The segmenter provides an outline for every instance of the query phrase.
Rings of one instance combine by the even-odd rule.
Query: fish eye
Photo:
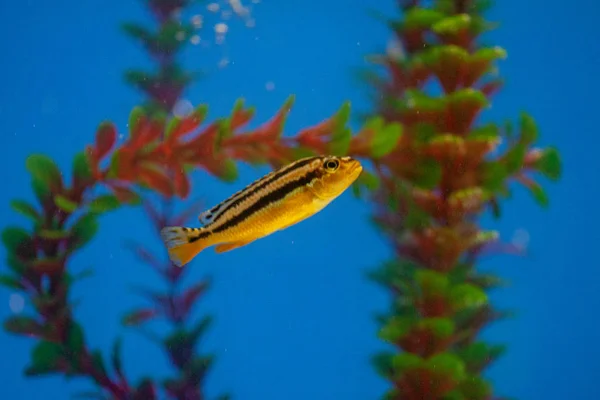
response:
[[[334,171],[339,167],[339,161],[335,159],[331,159],[325,161],[324,165],[327,170]]]

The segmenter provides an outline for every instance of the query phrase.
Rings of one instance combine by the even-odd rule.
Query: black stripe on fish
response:
[[[268,175],[261,179],[253,183],[213,208],[214,212],[211,211],[211,215],[212,221],[205,227],[208,227],[218,221],[226,212],[242,203],[242,202],[274,182],[280,179],[286,175],[296,170],[309,164],[320,157],[311,157],[303,160],[300,160],[294,164]],[[230,201],[240,195],[243,195],[232,202]],[[223,208],[219,210],[222,206]]]
[[[242,223],[242,222],[256,213],[285,198],[289,194],[294,191],[309,184],[313,181],[321,176],[323,174],[318,170],[310,172],[298,179],[287,183],[279,188],[259,198],[240,213],[234,216],[229,220],[218,226],[211,231],[215,233],[221,232],[234,227]]]

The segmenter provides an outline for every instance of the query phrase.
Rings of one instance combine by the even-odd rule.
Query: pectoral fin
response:
[[[227,252],[232,250],[246,245],[254,241],[255,239],[252,240],[231,242],[219,244],[220,245],[215,246],[215,252],[218,253],[222,253]]]

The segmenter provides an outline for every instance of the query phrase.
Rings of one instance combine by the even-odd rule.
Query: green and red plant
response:
[[[33,220],[33,228],[9,227],[2,232],[2,239],[7,250],[9,273],[2,275],[2,283],[23,293],[31,303],[36,314],[12,316],[5,321],[4,327],[7,331],[37,340],[26,374],[31,376],[52,373],[87,376],[116,399],[157,399],[158,384],[147,379],[133,386],[122,369],[118,341],[112,353],[109,369],[101,352],[90,348],[83,331],[74,314],[69,296],[72,285],[80,277],[69,272],[74,268],[71,262],[73,254],[90,242],[98,229],[98,218],[104,213],[125,205],[139,204],[143,193],[150,192],[185,198],[190,194],[189,170],[202,169],[219,178],[229,179],[237,161],[252,163],[265,162],[278,165],[311,150],[298,144],[303,141],[319,143],[318,137],[332,145],[339,145],[342,139],[331,141],[323,138],[335,135],[333,128],[344,132],[344,112],[291,138],[280,138],[291,101],[287,103],[271,120],[256,129],[240,132],[252,117],[252,111],[238,102],[231,116],[201,126],[207,108],[200,107],[188,117],[153,118],[138,107],[131,114],[127,139],[117,144],[117,128],[108,122],[102,123],[97,130],[95,142],[74,157],[71,182],[66,181],[55,162],[46,156],[35,154],[28,157],[26,165],[32,176],[32,185],[39,204],[35,205],[19,200],[11,202],[14,210]],[[180,399],[201,396],[196,390],[210,363],[210,357],[194,356],[193,348],[210,319],[204,319],[194,325],[178,331],[165,339],[165,346],[173,362],[183,372],[181,380],[165,380],[162,386],[170,398]],[[152,295],[154,307],[129,314],[126,320],[131,323],[158,316],[177,322],[187,321],[191,307],[206,288],[206,282],[200,282],[179,293],[166,297],[161,294]],[[150,261],[169,282],[176,282],[185,269]],[[192,394],[184,391],[193,383]],[[141,255],[150,259],[149,255],[140,250]],[[95,195],[101,188],[104,193]]]
[[[526,187],[540,204],[545,206],[548,200],[540,184],[533,177],[536,173],[557,181],[561,168],[558,152],[554,148],[540,149],[535,147],[538,134],[535,121],[523,112],[515,134],[508,123],[504,129],[495,124],[476,124],[481,112],[489,105],[491,96],[501,88],[502,81],[491,73],[496,61],[505,57],[505,51],[499,47],[485,47],[478,44],[479,35],[493,27],[481,14],[490,6],[490,1],[472,0],[438,0],[427,2],[399,1],[402,19],[389,22],[401,51],[390,52],[376,58],[386,73],[370,76],[378,100],[375,109],[378,124],[399,123],[403,128],[403,133],[395,150],[375,162],[375,174],[368,180],[376,189],[372,198],[377,209],[374,221],[386,234],[397,255],[370,276],[389,290],[392,296],[391,312],[379,319],[382,325],[378,335],[396,349],[374,357],[378,371],[393,384],[384,398],[412,400],[428,399],[487,400],[495,398],[491,384],[482,376],[483,370],[502,354],[504,346],[488,344],[478,339],[479,331],[493,321],[506,315],[488,303],[487,292],[503,281],[496,276],[478,272],[478,261],[482,253],[507,248],[498,244],[498,232],[482,230],[477,222],[487,209],[498,218],[500,211],[499,200],[510,195],[509,185],[514,181]]]

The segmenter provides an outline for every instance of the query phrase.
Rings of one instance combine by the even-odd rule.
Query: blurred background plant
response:
[[[541,206],[547,206],[548,200],[544,190],[537,180],[540,176],[555,181],[560,177],[561,165],[558,153],[554,148],[537,148],[538,130],[532,116],[522,112],[515,127],[511,124],[477,123],[483,110],[490,106],[491,97],[501,88],[502,82],[496,71],[495,62],[505,58],[506,52],[501,47],[480,45],[479,36],[496,26],[482,16],[492,2],[477,0],[437,0],[432,2],[400,1],[401,18],[387,21],[395,36],[384,55],[373,57],[373,61],[384,67],[385,74],[366,74],[374,89],[375,117],[368,125],[377,129],[385,123],[403,130],[397,147],[386,156],[374,159],[375,173],[365,175],[362,181],[375,191],[371,198],[377,209],[373,222],[384,231],[397,256],[369,275],[391,292],[392,304],[389,313],[381,316],[379,337],[394,346],[395,351],[378,354],[374,360],[379,373],[390,381],[391,387],[384,398],[413,400],[424,399],[483,400],[497,398],[489,382],[483,376],[484,370],[502,354],[504,346],[483,342],[478,335],[488,324],[509,314],[492,307],[486,292],[503,284],[502,278],[479,270],[478,265],[482,256],[495,252],[520,250],[507,243],[500,242],[497,231],[483,229],[479,223],[482,214],[489,209],[496,218],[500,216],[500,199],[511,197],[511,182],[517,182],[527,189]]]

